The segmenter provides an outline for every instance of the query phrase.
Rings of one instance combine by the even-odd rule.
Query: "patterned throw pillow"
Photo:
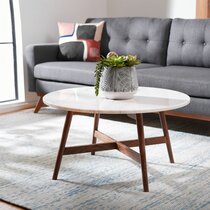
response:
[[[59,35],[60,35],[59,40],[59,46],[61,54],[68,60],[73,61],[98,61],[100,57],[100,44],[104,21],[102,21],[98,23],[85,23],[87,24],[71,23],[60,22],[58,23]]]

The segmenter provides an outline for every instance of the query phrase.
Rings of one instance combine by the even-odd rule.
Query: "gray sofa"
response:
[[[172,89],[186,93],[191,97],[191,103],[185,107],[169,114],[187,117],[197,118],[206,120],[210,120],[210,19],[200,19],[169,19],[134,17],[125,18],[105,18],[87,19],[87,22],[97,22],[105,20],[101,43],[101,53],[104,57],[110,51],[114,51],[120,54],[135,54],[140,58],[141,64],[137,66],[137,72],[139,85]],[[86,85],[91,87],[95,82],[94,74],[95,66],[94,62],[63,61],[59,59],[59,47],[57,44],[27,45],[25,56],[28,68],[29,86],[29,91],[37,92],[40,97],[40,99],[35,110],[36,113],[43,104],[42,99],[43,95],[49,92],[64,88],[68,88]]]

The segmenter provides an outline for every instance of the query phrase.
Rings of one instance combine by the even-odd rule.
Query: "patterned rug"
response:
[[[65,117],[64,113],[49,109],[43,109],[37,115],[30,110],[0,116],[0,198],[35,210],[53,210],[78,209],[91,210],[95,209],[102,210],[154,209],[193,210],[210,210],[210,123],[176,118],[168,118],[172,146],[176,163],[170,165],[165,145],[148,146],[146,149],[147,155],[150,193],[143,193],[140,166],[135,162],[115,150],[111,151],[97,152],[95,156],[88,154],[80,154],[69,156],[64,156],[57,181],[51,179]],[[99,129],[113,137],[123,140],[136,138],[137,134],[134,121],[126,116],[116,115],[110,121],[110,116],[102,116]],[[71,132],[67,144],[76,144],[87,143],[91,141],[93,118],[89,116],[74,116],[72,123]],[[148,137],[162,134],[157,115],[145,116],[145,135]]]

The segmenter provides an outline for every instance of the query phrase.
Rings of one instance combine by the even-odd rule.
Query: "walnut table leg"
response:
[[[52,179],[55,180],[56,180],[58,175],[62,159],[63,154],[64,152],[67,139],[69,131],[70,126],[72,119],[73,113],[71,112],[67,112],[67,113],[64,125],[62,136],[59,149],[56,162],[53,175]]]
[[[95,136],[95,131],[99,130],[98,129],[99,122],[100,114],[94,114],[94,126],[93,131],[92,144],[96,144],[97,138]],[[94,150],[92,153],[91,151],[91,155],[95,155],[95,154]]]
[[[143,126],[143,115],[141,114],[136,114],[136,121],[137,129],[139,144],[140,158],[142,170],[143,187],[144,192],[149,192],[148,178],[147,171],[146,153],[145,146],[144,129]]]
[[[168,152],[169,158],[171,163],[174,163],[173,152],[172,154],[172,149],[171,145],[170,140],[168,129],[166,118],[164,112],[160,112],[159,114],[160,120],[163,130],[164,135],[166,140],[166,144]]]

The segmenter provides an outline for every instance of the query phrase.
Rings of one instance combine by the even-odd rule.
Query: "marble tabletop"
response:
[[[185,94],[180,92],[167,89],[156,88],[146,87],[139,87],[137,92],[132,99],[122,100],[113,100],[107,99],[102,96],[95,96],[94,87],[81,87],[75,88],[65,89],[49,93],[44,96],[43,100],[46,105],[62,110],[75,112],[86,113],[116,114],[126,114],[147,113],[167,111],[172,110],[183,107],[190,103],[190,97]]]

